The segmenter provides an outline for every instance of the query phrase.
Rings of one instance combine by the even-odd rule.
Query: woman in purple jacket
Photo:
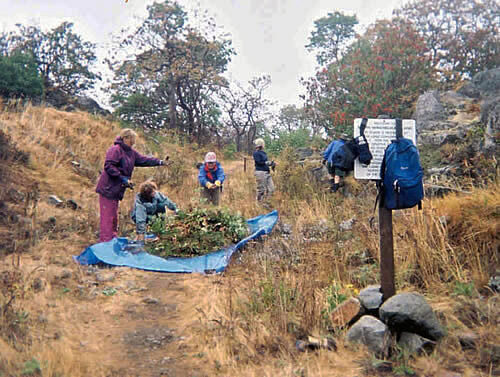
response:
[[[131,180],[132,173],[135,166],[144,167],[159,166],[164,165],[163,161],[156,158],[143,156],[132,148],[136,141],[137,135],[132,129],[123,129],[118,137],[114,140],[114,145],[110,147],[106,153],[104,168],[97,185],[96,191],[99,195],[100,215],[100,242],[106,242],[111,240],[117,236],[118,226],[118,211],[119,203],[123,198],[126,188],[133,188],[134,184]]]

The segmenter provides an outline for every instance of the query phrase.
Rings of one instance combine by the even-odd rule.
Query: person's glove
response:
[[[207,189],[210,189],[214,187],[214,184],[210,183],[212,182],[207,182],[205,185]]]
[[[126,188],[132,189],[133,191],[135,184],[126,177],[122,177],[122,186]]]
[[[160,160],[160,161],[159,165],[162,166],[166,166],[167,164],[168,159],[169,161],[169,157],[167,154],[163,160]]]
[[[221,186],[221,182],[218,180],[215,181],[215,186],[220,187]]]
[[[323,159],[322,164],[325,165],[326,165],[327,161],[326,159]]]

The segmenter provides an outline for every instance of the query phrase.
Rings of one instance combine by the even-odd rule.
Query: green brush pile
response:
[[[215,251],[230,244],[235,243],[246,237],[249,233],[247,222],[241,215],[231,213],[226,209],[219,209],[194,208],[188,212],[180,211],[174,216],[165,216],[163,215],[155,216],[149,225],[149,231],[159,237],[158,241],[151,244],[147,244],[146,248],[149,253],[163,257],[179,256],[186,257],[202,255]]]

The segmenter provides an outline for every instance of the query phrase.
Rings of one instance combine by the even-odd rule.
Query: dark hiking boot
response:
[[[330,189],[330,191],[334,193],[338,191],[339,188],[339,184],[336,183],[332,185]]]

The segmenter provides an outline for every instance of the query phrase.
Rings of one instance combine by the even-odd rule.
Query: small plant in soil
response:
[[[247,236],[249,232],[246,220],[239,214],[235,214],[224,208],[211,209],[205,208],[193,208],[189,211],[179,211],[175,216],[155,215],[149,225],[149,231],[153,233],[160,239],[156,242],[146,246],[147,252],[163,257],[179,256],[186,257],[207,254],[230,244],[235,243]]]

